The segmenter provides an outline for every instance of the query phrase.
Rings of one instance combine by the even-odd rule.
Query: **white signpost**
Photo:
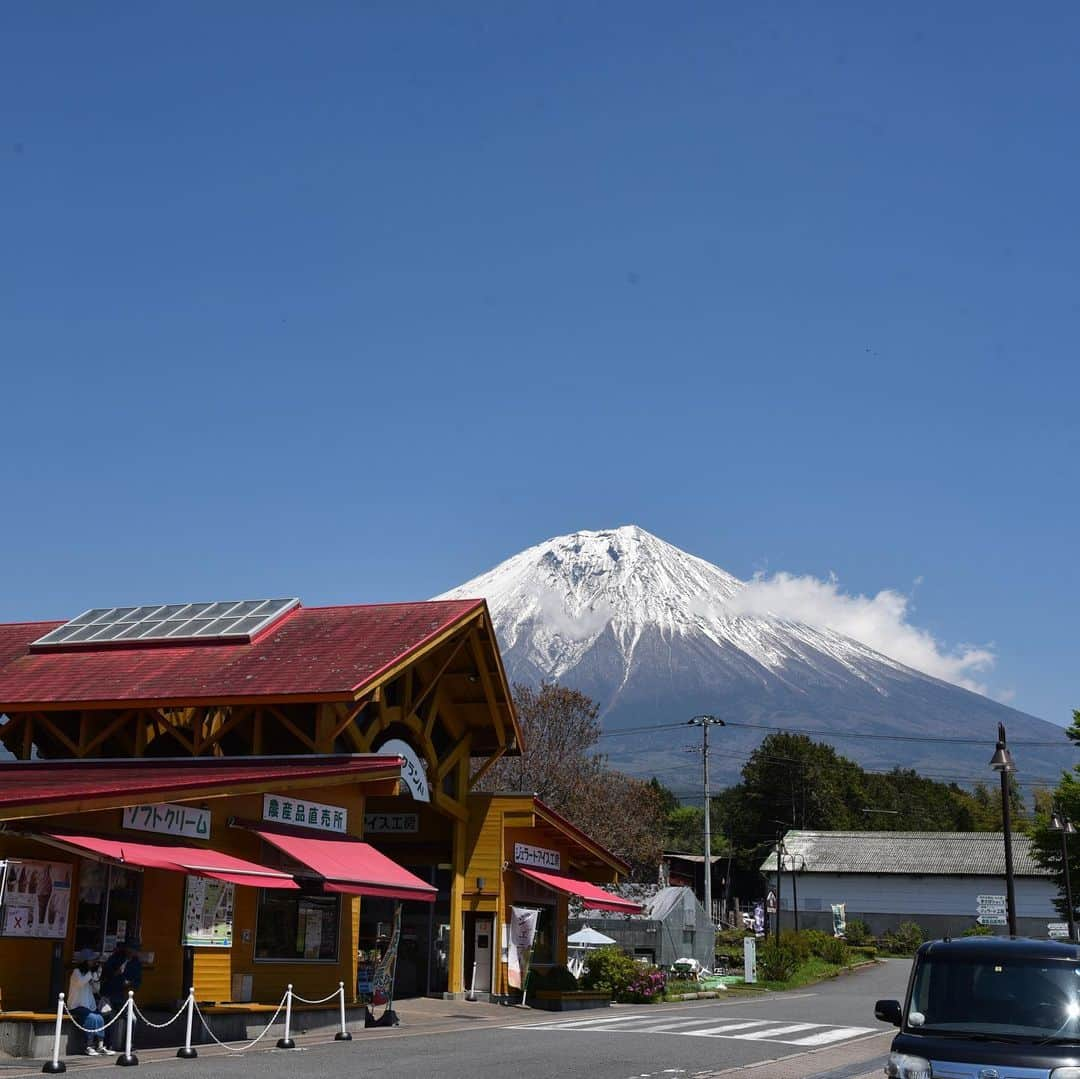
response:
[[[977,902],[976,920],[980,925],[989,926],[1004,926],[1008,925],[1007,910],[1007,898],[1003,895],[978,895]]]
[[[1052,922],[1047,925],[1048,936],[1052,939],[1068,939],[1069,935],[1069,928],[1067,922]]]
[[[756,939],[753,937],[744,937],[744,981],[748,984],[756,983]]]

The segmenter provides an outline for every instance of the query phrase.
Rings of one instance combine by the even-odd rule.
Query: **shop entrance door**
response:
[[[489,916],[477,916],[475,920],[473,947],[475,970],[472,988],[475,992],[490,993],[492,987],[491,983],[493,944],[493,919]]]

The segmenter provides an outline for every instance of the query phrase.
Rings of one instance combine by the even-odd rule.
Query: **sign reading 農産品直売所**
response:
[[[514,861],[517,865],[557,871],[561,870],[561,856],[559,851],[528,845],[523,843],[514,843]]]
[[[199,839],[208,839],[210,835],[211,815],[209,810],[180,805],[166,804],[153,804],[128,807],[122,810],[122,828]]]
[[[340,833],[345,833],[347,824],[347,810],[342,807],[317,803],[305,798],[273,794],[264,794],[263,803],[263,820],[272,822],[282,823]]]

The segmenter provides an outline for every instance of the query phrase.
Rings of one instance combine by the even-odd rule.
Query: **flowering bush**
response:
[[[648,1003],[655,1002],[661,999],[666,991],[667,981],[666,974],[656,967],[642,968],[641,974],[627,987],[625,999],[620,998],[621,1002],[640,1003]]]
[[[660,1000],[666,988],[666,975],[655,967],[642,965],[615,946],[608,946],[588,953],[587,966],[582,982],[584,988],[610,992],[612,999],[620,1003],[642,1003]]]

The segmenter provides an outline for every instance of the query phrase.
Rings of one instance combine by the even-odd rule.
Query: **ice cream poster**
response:
[[[67,934],[70,907],[72,868],[70,863],[26,861],[10,861],[8,867],[6,886],[3,902],[3,936],[65,939]]]

